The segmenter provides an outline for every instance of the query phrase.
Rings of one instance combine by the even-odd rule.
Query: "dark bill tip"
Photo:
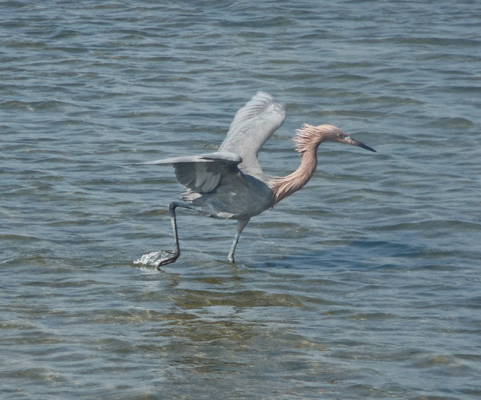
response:
[[[374,152],[377,152],[374,149],[356,140],[349,137],[347,137],[341,142],[348,144],[358,146],[367,150]]]
[[[377,151],[372,148],[360,142],[359,143],[359,147],[360,147],[373,152],[375,152]]]

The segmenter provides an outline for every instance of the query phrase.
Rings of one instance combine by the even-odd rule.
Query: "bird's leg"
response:
[[[235,236],[231,249],[228,255],[228,260],[230,263],[235,264],[234,256],[235,250],[242,232],[248,223],[250,219],[251,218],[247,218],[247,219],[238,220],[236,233]]]
[[[157,270],[162,266],[175,262],[180,255],[180,251],[177,226],[175,210],[177,207],[181,207],[195,210],[195,208],[183,203],[177,202],[172,202],[169,207],[169,211],[171,218],[173,229],[175,244],[175,251],[165,250],[165,252],[171,254],[171,256],[164,259],[161,259],[157,265]]]

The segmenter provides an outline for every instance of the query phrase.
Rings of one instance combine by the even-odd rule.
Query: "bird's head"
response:
[[[357,146],[373,152],[377,152],[374,149],[350,137],[344,132],[338,128],[334,126],[330,125],[322,125],[316,128],[318,128],[325,132],[323,136],[325,141],[326,140]]]
[[[351,145],[355,145],[370,151],[376,152],[374,149],[350,137],[344,132],[338,128],[332,125],[327,125],[313,126],[305,124],[302,129],[298,131],[298,136],[294,139],[298,144],[296,147],[301,154],[305,152],[310,148],[315,148],[316,150],[318,145],[324,141],[332,141]]]

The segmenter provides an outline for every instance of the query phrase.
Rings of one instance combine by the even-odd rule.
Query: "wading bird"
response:
[[[207,216],[215,218],[237,220],[237,230],[228,257],[229,262],[234,263],[234,253],[242,232],[251,218],[274,206],[283,199],[304,187],[313,175],[317,165],[317,149],[322,142],[330,141],[353,145],[375,152],[372,148],[351,138],[338,128],[331,125],[312,126],[304,124],[295,137],[296,149],[301,157],[301,165],[296,171],[284,177],[277,177],[264,174],[257,160],[257,155],[264,142],[283,124],[286,114],[285,105],[276,102],[272,96],[263,92],[258,92],[247,104],[236,113],[226,137],[217,152],[203,155],[180,157],[149,162],[141,164],[157,165],[168,164],[173,165],[177,179],[186,188],[181,198],[185,202],[172,202],[169,207],[175,242],[175,251],[166,250],[167,256],[158,261],[157,268],[176,261],[180,252],[175,210],[179,207],[196,210]]]

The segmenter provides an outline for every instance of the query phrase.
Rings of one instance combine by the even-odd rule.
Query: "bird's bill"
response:
[[[343,142],[347,144],[352,145],[358,146],[364,149],[374,152],[376,152],[376,150],[356,140],[349,137],[347,137]]]

